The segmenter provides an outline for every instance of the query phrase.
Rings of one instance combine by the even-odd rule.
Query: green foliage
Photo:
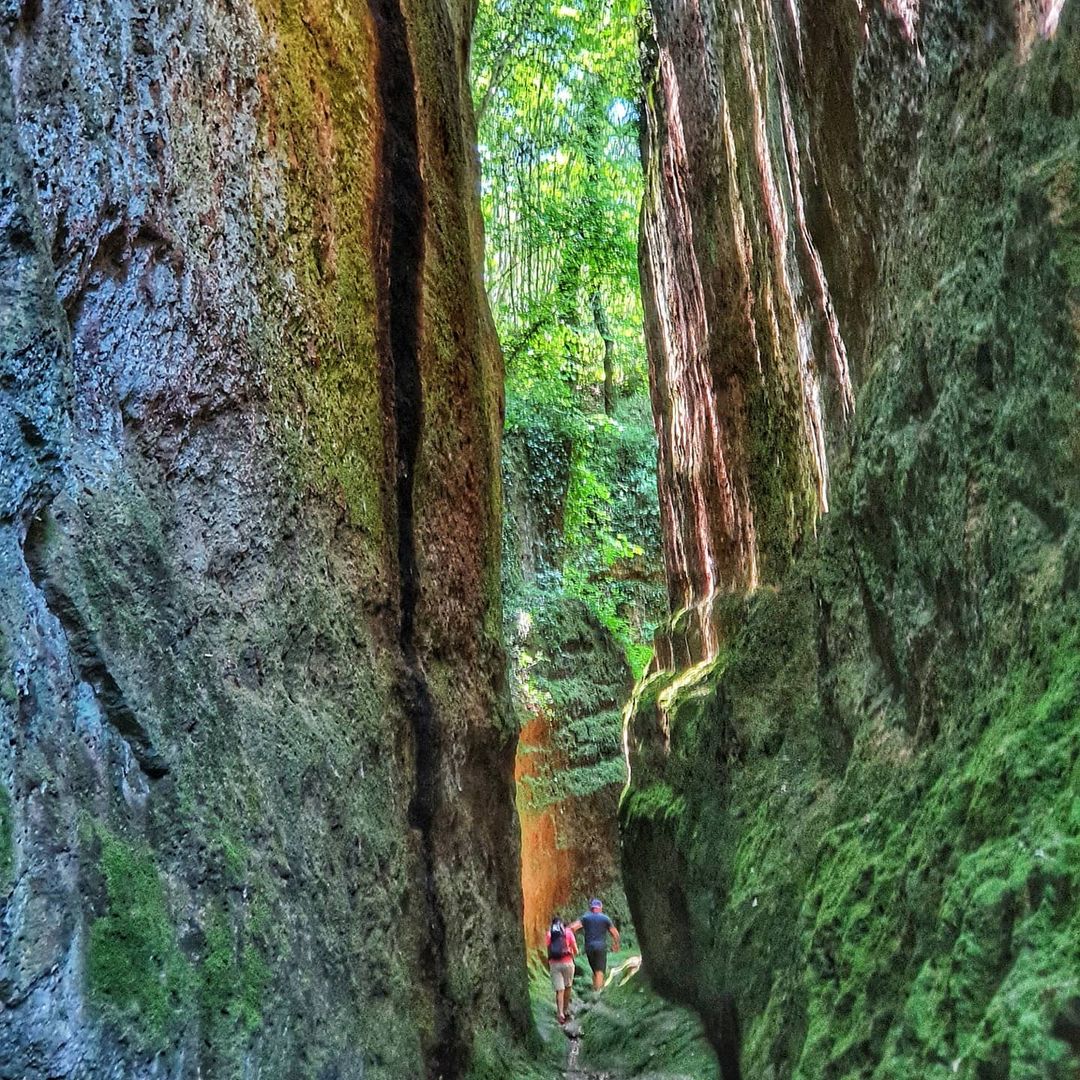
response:
[[[605,354],[615,380],[640,383],[644,360],[636,263],[636,220],[642,174],[638,163],[636,102],[639,96],[635,28],[638,0],[584,0],[576,5],[538,6],[523,0],[484,0],[477,14],[473,51],[473,80],[484,182],[482,196],[487,228],[488,286],[507,357],[511,387],[527,396],[536,383],[587,389],[603,382]]]
[[[524,792],[528,807],[536,811],[571,798],[585,797],[611,785],[625,783],[625,768],[621,757],[614,757],[588,765],[560,769],[556,772],[535,777],[524,777],[518,782]]]
[[[90,995],[104,1015],[149,1048],[162,1045],[169,1033],[182,1025],[189,1012],[194,980],[192,968],[180,951],[161,880],[150,849],[142,844],[128,842],[99,825],[94,831],[101,848],[99,864],[105,886],[105,912],[91,923],[87,953],[87,976]]]
[[[569,756],[581,759],[600,759],[618,755],[621,746],[622,730],[622,715],[616,711],[607,711],[594,715],[569,719],[561,725],[556,737],[556,745]]]
[[[574,412],[563,403],[538,398],[526,401],[511,394],[507,397],[505,429],[522,449],[521,479],[531,501],[542,517],[541,528],[561,530],[559,518],[576,462],[576,450],[584,436],[584,427]]]
[[[514,576],[513,537],[506,538],[506,612],[511,619],[518,610],[538,613],[556,592],[581,601],[618,641],[636,678],[641,676],[652,654],[651,636],[666,607],[660,553],[660,534],[655,475],[655,438],[646,400],[630,398],[619,403],[612,419],[601,414],[587,417],[549,405],[530,410],[512,394],[508,396],[507,428],[524,451],[517,465],[542,527],[557,534],[548,541],[550,559],[557,565],[532,584]]]
[[[506,433],[520,449],[512,464],[534,509],[548,563],[539,582],[518,580],[513,535],[505,536],[507,612],[539,610],[529,584],[544,598],[556,591],[584,601],[624,647],[636,673],[648,663],[652,631],[664,607],[655,475],[655,442],[646,390],[646,367],[637,266],[637,210],[643,183],[638,150],[636,103],[640,95],[635,26],[640,0],[586,0],[570,5],[539,7],[524,0],[483,0],[478,13],[473,53],[473,76],[483,177],[488,290],[507,360]]]
[[[619,404],[612,418],[600,417],[588,432],[568,494],[565,521],[568,555],[563,577],[568,592],[584,601],[623,647],[635,676],[639,678],[651,656],[651,638],[657,622],[666,611],[666,594],[662,582],[661,543],[656,484],[656,447],[650,407],[644,395]]]

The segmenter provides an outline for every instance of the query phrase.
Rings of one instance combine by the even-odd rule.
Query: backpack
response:
[[[548,960],[564,959],[570,955],[570,950],[566,940],[565,929],[560,920],[556,920],[551,924],[550,939],[548,946]]]

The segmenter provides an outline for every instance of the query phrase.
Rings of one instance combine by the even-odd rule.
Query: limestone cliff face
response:
[[[672,2],[654,5],[648,64],[643,270],[673,618],[630,725],[632,788],[622,807],[625,881],[648,965],[663,988],[699,1007],[735,1076],[732,999],[742,1017],[744,1074],[764,1077],[1071,1076],[1049,1028],[1063,998],[1076,991],[1080,825],[1072,805],[1080,740],[1076,618],[1080,563],[1080,460],[1077,441],[1080,311],[1080,25],[1070,4]]]
[[[478,237],[466,72],[469,5],[413,0],[131,4],[51,0],[0,9],[0,477],[0,1076],[95,1077],[451,1077],[464,1073],[476,1019],[520,1030],[527,1021],[521,957],[518,845],[498,612],[500,362],[477,270]]]

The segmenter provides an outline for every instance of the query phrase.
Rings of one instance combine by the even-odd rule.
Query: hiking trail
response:
[[[659,997],[639,973],[640,956],[632,956],[613,970],[604,990],[599,994],[586,990],[571,1000],[569,1024],[558,1030],[568,1043],[560,1074],[563,1080],[626,1080],[647,1075],[652,1080],[710,1080],[718,1075],[715,1057],[705,1038],[700,1021],[692,1013]],[[554,1025],[554,1013],[546,1019]]]
[[[565,1068],[563,1072],[564,1080],[623,1080],[623,1075],[606,1069],[597,1071],[582,1067],[579,1063],[584,1046],[585,1028],[580,1016],[589,1012],[589,1007],[582,998],[573,1000],[571,1007],[572,1018],[563,1030],[567,1037],[568,1045]]]
[[[565,1080],[621,1080],[618,1074],[608,1071],[589,1071],[580,1069],[578,1065],[578,1059],[581,1051],[583,1039],[579,1037],[570,1039],[566,1067],[564,1074]]]

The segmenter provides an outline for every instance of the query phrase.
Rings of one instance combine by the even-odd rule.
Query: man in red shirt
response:
[[[578,951],[576,939],[572,930],[564,925],[560,917],[556,915],[546,936],[550,974],[553,988],[555,992],[558,1022],[563,1025],[569,1018],[568,1011],[575,969],[574,959]]]

